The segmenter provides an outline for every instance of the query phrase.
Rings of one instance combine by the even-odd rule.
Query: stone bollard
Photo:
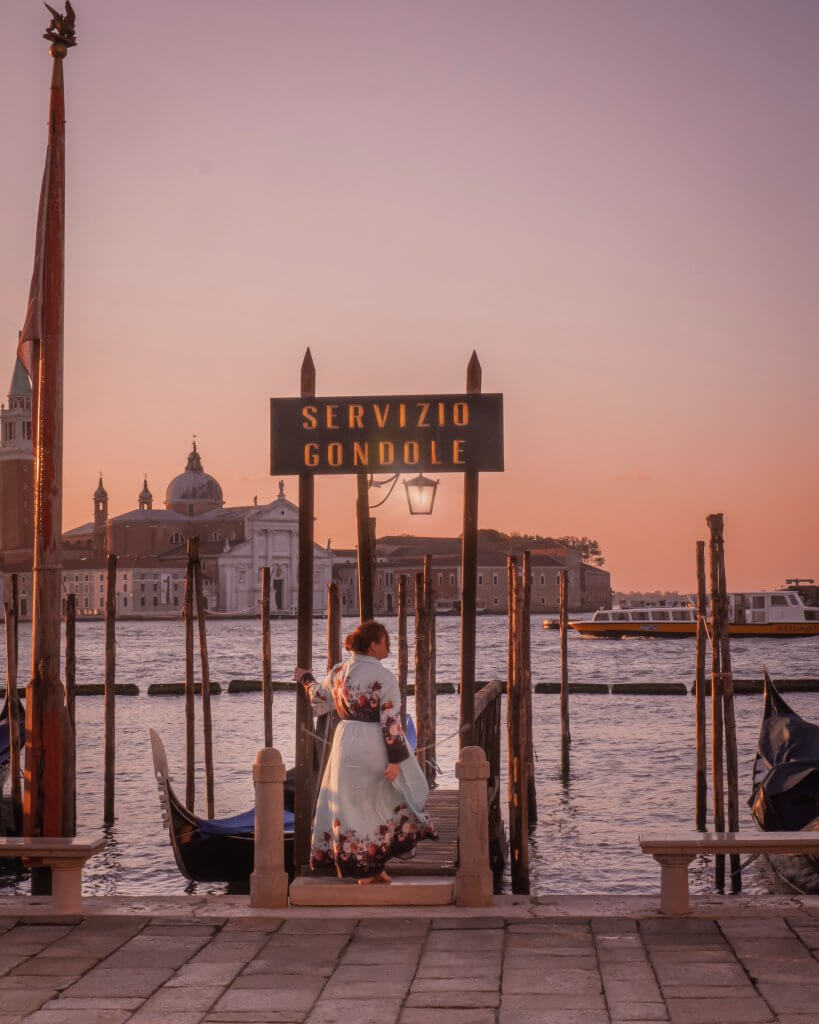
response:
[[[469,746],[462,749],[456,765],[456,774],[459,781],[458,864],[455,887],[456,904],[460,906],[472,907],[489,906],[493,904],[493,878],[489,863],[487,781],[489,777],[489,765],[481,746]]]
[[[255,907],[286,907],[288,903],[288,878],[284,866],[284,789],[285,769],[280,752],[273,748],[262,748],[257,754],[253,769],[255,796],[254,870],[250,879],[250,906]]]

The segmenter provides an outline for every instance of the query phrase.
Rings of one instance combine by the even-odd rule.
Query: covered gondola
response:
[[[201,818],[184,806],[173,790],[165,749],[159,736],[154,730],[149,730],[156,779],[163,816],[169,831],[171,845],[178,868],[185,877],[194,882],[219,882],[248,884],[254,861],[255,808],[229,818],[215,819]],[[293,869],[294,781],[292,770],[286,777],[284,787],[284,825],[285,867],[290,875]]]
[[[753,816],[760,828],[766,831],[819,831],[819,726],[805,720],[791,708],[778,692],[765,670],[765,700],[763,718],[753,770],[753,790],[749,802]],[[819,856],[777,858],[774,863],[791,883],[803,889],[819,890]]]

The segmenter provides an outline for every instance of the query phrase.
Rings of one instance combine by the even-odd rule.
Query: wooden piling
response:
[[[297,871],[308,866],[312,823],[314,779],[313,772],[314,752],[312,707],[303,687],[299,686],[296,693],[296,732],[295,755],[296,765],[295,804],[294,864]],[[314,474],[306,472],[299,475],[299,544],[297,634],[297,665],[305,669],[312,669],[314,530]],[[302,363],[300,378],[300,393],[302,398],[314,397],[316,389],[316,372],[309,347]]]
[[[730,647],[729,618],[729,607],[724,556],[724,520],[721,513],[708,517],[708,524],[712,534],[713,556],[716,566],[716,580],[719,606],[718,611],[719,631],[712,634],[714,644],[719,643],[725,748],[728,816],[728,830],[736,832],[739,828],[739,806],[738,761],[733,682]],[[731,855],[730,862],[732,892],[739,893],[742,887],[740,855]]]
[[[462,548],[461,594],[461,626],[460,723],[460,748],[474,744],[474,702],[476,647],[477,569],[479,487],[479,472],[467,469],[464,474],[464,494]],[[467,394],[480,394],[482,389],[482,370],[477,354],[474,350],[467,366],[466,389]]]
[[[426,745],[425,760],[427,780],[430,787],[435,784],[437,707],[434,593],[432,575],[432,557],[428,553],[424,558],[423,581],[423,593],[426,621],[425,641],[426,647],[426,665],[429,731]]]
[[[263,566],[262,571],[262,588],[260,605],[261,627],[262,661],[263,724],[264,728],[264,746],[270,748],[273,744],[272,713],[273,709],[272,668],[271,651],[270,616],[270,603],[271,571],[269,566]]]
[[[532,579],[531,556],[529,551],[524,551],[522,558],[522,572],[523,576],[521,630],[523,698],[525,705],[527,729],[526,750],[527,815],[529,827],[537,823],[537,802],[534,765],[533,721],[531,658],[531,601]]]
[[[341,641],[341,597],[338,582],[334,580],[328,584],[328,627],[327,668],[328,672],[342,660]]]
[[[206,623],[201,560],[199,554],[199,538],[195,537],[196,555],[194,562],[194,586],[200,657],[202,710],[205,768],[206,798],[207,817],[212,820],[215,816],[215,804],[211,700],[209,672],[209,659],[207,643]]]
[[[424,573],[416,573],[415,581],[415,712],[417,739],[417,753],[418,761],[428,781],[433,771],[428,754],[428,748],[432,735],[430,711],[428,648],[427,608],[424,591]]]
[[[105,640],[104,742],[104,781],[103,820],[105,825],[112,825],[115,819],[115,702],[116,666],[116,576],[117,556],[110,552],[107,557]]]
[[[364,622],[374,618],[373,555],[373,548],[369,509],[368,478],[366,473],[357,473],[356,521],[357,525],[357,555],[360,621]]]
[[[560,689],[561,770],[564,780],[568,779],[570,768],[570,751],[571,741],[569,707],[568,643],[568,570],[559,570],[559,612],[560,634],[560,662],[561,666]]]
[[[696,828],[700,831],[706,831],[707,798],[707,777],[705,698],[705,662],[707,635],[706,620],[706,594],[704,541],[696,541],[697,608],[696,656],[695,667],[695,680],[696,778],[696,803],[695,818]]]
[[[507,688],[507,727],[509,819],[512,890],[514,894],[529,894],[528,825],[528,808],[526,772],[526,746],[527,734],[525,698],[523,692],[522,637],[522,622],[523,593],[515,556],[509,556],[508,577],[510,584],[509,596],[513,621],[512,669]]]
[[[712,767],[714,800],[714,831],[719,832],[725,831],[725,802],[723,761],[724,757],[724,734],[720,631],[719,569],[714,531],[711,527],[712,516],[708,516],[707,521],[711,535],[709,547],[710,592],[712,701]],[[718,853],[715,857],[715,885],[718,891],[725,891],[725,856]]]
[[[401,697],[401,716],[402,728],[406,727],[408,663],[407,620],[408,616],[407,601],[407,578],[406,574],[400,574],[397,581],[397,658],[398,680]]]
[[[12,601],[5,602],[4,607],[6,654],[6,688],[9,736],[9,766],[11,790],[11,804],[13,823],[13,833],[18,836],[22,827],[23,815],[21,777],[20,738],[20,721],[19,698],[17,691],[17,659],[18,651],[15,642],[15,631],[16,607],[12,595]]]
[[[75,782],[73,788],[74,794],[73,806],[70,822],[70,834],[76,834],[76,594],[66,594],[65,623],[65,683],[66,705],[73,735],[73,741],[71,755],[70,773]]]
[[[183,611],[185,630],[185,739],[186,793],[185,804],[193,812],[195,804],[195,717],[194,694],[194,641],[193,628],[194,556],[193,537],[187,541],[187,561],[185,593]]]

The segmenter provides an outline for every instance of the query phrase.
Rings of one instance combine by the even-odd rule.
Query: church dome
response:
[[[194,440],[193,449],[188,457],[185,471],[172,479],[166,490],[165,507],[187,515],[198,515],[210,510],[223,507],[224,501],[221,487],[214,477],[204,472],[201,457],[198,452]]]

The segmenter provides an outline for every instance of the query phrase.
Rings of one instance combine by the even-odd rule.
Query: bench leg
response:
[[[661,913],[675,916],[688,915],[690,908],[688,882],[688,867],[694,857],[685,855],[654,855],[661,867]]]
[[[76,914],[81,912],[82,863],[72,863],[55,863],[51,864],[52,876],[52,908],[55,913]]]

